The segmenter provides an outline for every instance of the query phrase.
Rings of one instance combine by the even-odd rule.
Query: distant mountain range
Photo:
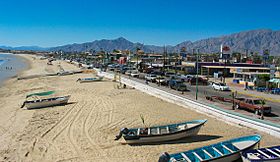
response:
[[[226,45],[230,47],[232,52],[240,52],[244,53],[247,49],[250,52],[260,52],[265,49],[269,49],[271,55],[275,55],[280,56],[280,31],[275,31],[267,29],[262,29],[260,30],[254,30],[241,32],[229,35],[222,36],[218,37],[203,39],[195,42],[187,41],[183,42],[175,46],[167,46],[168,52],[175,52],[179,51],[182,47],[186,47],[187,52],[191,52],[195,47],[195,49],[199,48],[201,52],[215,53],[220,51],[220,45],[222,44]],[[115,49],[126,50],[124,49],[135,51],[137,47],[141,48],[146,52],[153,52],[151,51],[162,53],[164,48],[161,46],[147,45],[143,45],[140,43],[134,43],[129,41],[122,37],[112,40],[108,40],[104,39],[100,40],[96,40],[92,42],[83,43],[79,44],[72,44],[61,46],[48,48],[44,48],[33,46],[25,47],[27,46],[10,48],[14,49],[23,50],[60,51],[60,50],[68,52],[80,52],[93,50],[98,51],[102,49],[106,51],[112,51]],[[0,48],[7,49],[2,47],[0,45]]]
[[[25,50],[40,51],[48,51],[49,49],[50,48],[45,48],[37,46],[24,46],[16,47],[4,46],[0,46],[1,49],[12,50]]]
[[[167,46],[167,50],[170,52],[175,52],[181,49],[181,47],[186,47],[187,52],[192,52],[192,49],[196,49],[199,48],[201,52],[213,53],[220,52],[220,44],[228,45],[231,49],[232,52],[240,52],[245,53],[246,49],[250,52],[256,52],[260,53],[265,49],[269,49],[271,55],[276,55],[280,56],[280,31],[274,31],[266,29],[262,29],[260,30],[256,30],[246,31],[224,36],[212,38],[204,39],[195,42],[187,41],[181,43],[175,46]],[[138,43],[134,43],[129,41],[122,37],[116,39],[112,40],[98,40],[91,42],[79,44],[73,44],[51,48],[49,49],[53,51],[57,51],[61,50],[70,52],[77,51],[81,52],[82,51],[87,51],[91,49],[94,50],[98,50],[102,49],[107,51],[111,51],[115,49],[126,49],[135,51],[137,46],[143,49],[147,52],[158,52],[162,53],[164,49],[162,46],[146,45],[142,46],[142,44]]]

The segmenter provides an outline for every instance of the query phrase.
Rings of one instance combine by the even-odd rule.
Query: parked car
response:
[[[200,77],[198,77],[198,85],[208,85],[208,84],[207,80]],[[188,81],[190,85],[196,85],[196,77],[192,77],[194,78],[189,79],[189,81]]]
[[[212,84],[212,88],[215,90],[225,91],[229,91],[230,90],[229,86],[228,86],[224,83],[219,83],[213,82]]]
[[[182,82],[184,81],[180,80],[173,79],[169,81],[169,87],[173,89],[176,89],[178,91],[187,91],[187,86]]]
[[[132,77],[139,77],[139,71],[137,70],[132,70],[130,74]]]
[[[173,76],[176,75],[174,72],[166,72],[163,74],[167,77]]]
[[[145,79],[148,81],[155,82],[155,81],[157,77],[155,74],[146,74]]]
[[[234,100],[236,109],[240,109],[241,108],[249,110],[255,112],[256,114],[260,114],[261,112],[262,107],[263,107],[264,113],[264,114],[268,114],[271,113],[271,106],[267,105],[264,103],[261,102],[265,102],[261,99],[255,98],[237,98]]]
[[[192,75],[182,75],[180,76],[182,80],[183,79],[186,83],[187,82],[192,78],[195,76]]]
[[[156,80],[155,80],[157,84],[163,85],[167,85],[167,79],[166,78],[161,76],[157,76]]]
[[[119,67],[120,71],[120,73],[125,74],[125,73],[128,69],[128,66],[127,65],[123,65]]]
[[[163,76],[164,74],[164,72],[156,70],[157,71],[152,71],[151,74],[154,74],[158,76]]]

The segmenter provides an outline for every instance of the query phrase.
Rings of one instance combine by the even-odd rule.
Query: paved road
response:
[[[229,91],[216,91],[210,86],[198,86],[198,98],[200,101],[204,101],[205,99],[205,94],[207,94],[209,96],[219,96],[227,98],[231,98],[231,92]],[[173,90],[165,86],[158,86],[157,84],[149,82],[149,85],[160,89],[166,91],[191,99],[195,100],[196,87],[195,85],[189,86],[191,85],[187,84],[188,86],[189,92],[185,92],[183,95],[179,92],[175,90]],[[280,104],[276,102],[266,101],[266,103],[272,107],[272,114],[266,117],[268,120],[276,122],[280,122]],[[230,110],[232,106],[232,104],[230,103],[217,103],[219,106],[219,104],[226,108]],[[130,78],[131,79],[145,84],[145,80],[131,77]],[[241,110],[240,113],[245,114],[250,116],[254,116],[252,112],[248,112]],[[238,94],[238,97],[245,97],[250,98],[252,97],[248,96],[242,94]],[[127,75],[123,77],[129,78]]]

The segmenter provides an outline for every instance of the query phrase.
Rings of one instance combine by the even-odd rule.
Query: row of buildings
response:
[[[209,78],[212,77],[229,77],[238,78],[241,80],[248,82],[254,82],[261,75],[269,76],[270,79],[275,78],[280,78],[280,70],[279,64],[280,58],[269,57],[266,52],[265,56],[257,55],[259,56],[231,52],[227,46],[221,46],[221,52],[216,54],[188,53],[182,51],[179,53],[167,53],[165,50],[164,53],[146,53],[141,50],[131,54],[128,50],[120,51],[122,50],[115,50],[109,53],[103,51],[92,53],[87,52],[80,54],[74,54],[56,53],[58,56],[87,64],[99,64],[105,66],[111,64],[124,64],[137,67],[139,71],[145,71],[148,69],[155,69],[163,71],[173,71],[185,74],[198,74]]]

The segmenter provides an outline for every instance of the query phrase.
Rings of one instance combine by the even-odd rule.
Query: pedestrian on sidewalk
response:
[[[248,88],[248,82],[245,82],[244,86],[244,90],[247,90]]]

